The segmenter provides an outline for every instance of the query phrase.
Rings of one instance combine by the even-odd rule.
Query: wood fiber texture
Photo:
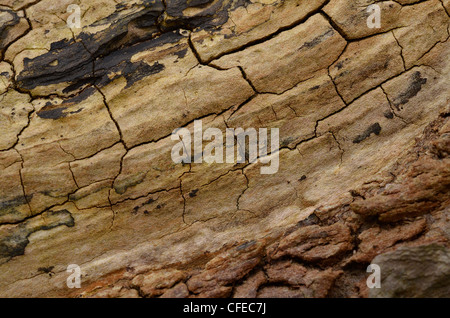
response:
[[[384,264],[408,264],[407,259],[426,259],[438,252],[440,265],[435,275],[448,275],[450,227],[450,108],[450,0],[193,0],[0,0],[0,297],[342,297],[401,296],[409,282],[388,281],[378,295],[366,288],[367,266],[376,258]],[[176,164],[171,160],[172,130],[184,127],[194,131],[194,121],[201,119],[205,128],[280,128],[279,172],[271,175],[260,174],[261,163]],[[66,284],[68,264],[78,264],[82,270],[81,289],[69,289]],[[381,28],[369,28],[367,7],[375,3],[381,7]],[[81,28],[67,26],[70,4],[80,6]],[[430,288],[419,295],[442,296],[446,289],[416,283]],[[403,291],[390,291],[397,286],[406,286]]]

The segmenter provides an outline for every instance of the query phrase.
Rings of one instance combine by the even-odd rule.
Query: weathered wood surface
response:
[[[450,36],[450,0],[403,0],[378,2],[382,10],[382,28],[368,29],[366,8],[376,0],[137,0],[129,1],[97,0],[0,0],[0,296],[199,297],[247,296],[276,297],[367,297],[366,267],[376,256],[403,246],[441,245],[449,247],[450,127],[449,120]],[[178,127],[192,128],[195,119],[202,119],[204,127],[280,128],[280,170],[275,175],[260,175],[260,164],[173,164],[171,132]],[[82,270],[82,289],[69,289],[66,284],[68,264],[78,264]],[[81,7],[81,28],[69,28],[67,7],[74,2]]]

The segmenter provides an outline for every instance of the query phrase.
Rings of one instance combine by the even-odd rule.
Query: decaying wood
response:
[[[148,1],[74,0],[81,9],[81,29],[67,26],[69,1],[1,0],[0,9],[0,296],[140,297],[368,297],[366,268],[377,255],[386,264],[391,259],[403,265],[395,251],[400,247],[420,253],[420,247],[437,246],[444,265],[449,245],[450,131],[449,116],[450,1],[296,0],[156,0]],[[193,121],[201,119],[205,128],[280,128],[279,172],[262,176],[259,163],[176,164],[171,160],[172,130],[183,127],[193,131]],[[78,264],[82,270],[81,289],[69,289],[66,284],[68,264]],[[382,28],[367,28],[367,6],[377,2],[382,10]]]

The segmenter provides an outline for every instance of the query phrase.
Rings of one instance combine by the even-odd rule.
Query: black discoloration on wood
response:
[[[80,42],[76,42],[69,40],[63,48],[59,48],[48,53],[44,54],[32,59],[24,58],[24,70],[17,76],[17,84],[24,89],[30,90],[40,86],[47,86],[60,83],[76,83],[80,81],[88,81],[92,76],[92,58]],[[58,61],[57,66],[53,63],[56,59]]]
[[[93,24],[92,27],[108,25],[106,29],[94,34],[82,32],[77,39],[64,39],[52,44],[49,52],[31,59],[24,59],[24,70],[18,74],[17,81],[19,87],[27,90],[31,90],[37,87],[58,84],[68,84],[63,93],[70,94],[90,85],[104,86],[119,76],[126,77],[128,87],[143,77],[160,72],[165,67],[156,61],[153,65],[148,65],[143,62],[132,63],[131,58],[135,53],[140,52],[169,43],[178,41],[183,37],[177,32],[171,32],[178,29],[211,28],[217,28],[228,20],[228,10],[245,4],[245,1],[234,2],[230,0],[166,0],[166,9],[161,0],[146,1],[143,5],[117,6],[118,10],[110,16]],[[196,14],[187,17],[183,12],[188,8],[194,8],[198,9]],[[181,48],[174,54],[181,58],[187,54],[187,48]],[[47,114],[47,118],[55,118],[63,114],[53,110]],[[112,72],[119,75],[111,78],[105,75]]]
[[[143,214],[147,216],[151,214],[148,209],[148,206],[156,202],[157,202],[158,198],[154,199],[155,198],[151,198],[139,205],[134,207],[132,213],[134,215],[138,214],[139,210],[140,210],[145,207]],[[162,206],[158,204],[156,207],[157,211],[158,210],[162,208]]]
[[[106,85],[111,81],[122,76],[126,78],[127,84],[125,88],[131,87],[134,83],[140,80],[145,77],[158,73],[165,69],[164,65],[156,61],[153,65],[149,65],[143,62],[132,63],[128,61],[123,61],[117,66],[105,71],[115,73],[118,75],[112,77],[104,76],[101,77],[101,81],[97,84],[100,88]]]
[[[357,144],[363,141],[371,136],[371,134],[379,135],[382,129],[379,123],[376,123],[372,125],[362,134],[357,136],[353,141],[353,143]]]
[[[24,69],[18,76],[17,81],[19,86],[25,89],[33,89],[39,86],[45,86],[62,83],[69,83],[65,93],[75,90],[82,86],[95,84],[97,79],[93,75],[93,62],[97,60],[102,61],[105,57],[123,47],[131,46],[138,42],[148,40],[155,36],[158,31],[156,26],[157,18],[163,10],[163,4],[159,1],[150,6],[143,7],[133,13],[116,12],[112,15],[92,25],[92,26],[105,25],[110,25],[109,28],[94,34],[81,33],[77,39],[66,39],[53,43],[49,52],[35,58],[24,60]],[[129,33],[129,24],[145,29],[144,36],[137,37]],[[152,31],[146,28],[154,26]],[[126,55],[123,60],[131,57]],[[129,72],[133,68],[128,67]]]
[[[33,195],[29,195],[27,196],[19,196],[14,198],[10,200],[2,201],[0,203],[0,217],[6,215],[13,215],[18,213],[17,208],[23,205],[25,205],[32,199]]]
[[[132,57],[137,53],[142,52],[167,44],[174,44],[186,37],[175,31],[164,34],[158,38],[115,51],[108,55],[97,59],[95,63],[96,64],[95,71],[96,85],[101,88],[109,83],[118,77],[123,76],[127,81],[127,87],[131,87],[134,83],[147,76],[158,73],[164,70],[165,66],[157,61],[150,65],[142,61],[136,62],[135,63],[131,62]],[[181,46],[179,50],[184,50]],[[112,74],[116,74],[117,75],[109,76]]]
[[[52,274],[53,272],[54,266],[49,266],[47,267],[40,267],[38,268],[38,272],[40,272],[48,274]]]
[[[292,137],[288,137],[283,139],[282,140],[280,146],[282,147],[286,147],[290,144],[296,139]]]
[[[394,117],[394,113],[390,111],[385,111],[387,112],[383,112],[385,113],[383,114],[385,118],[389,119],[393,119]]]
[[[334,35],[334,33],[335,33],[333,29],[329,29],[328,31],[321,35],[308,42],[306,42],[297,50],[300,50],[304,48],[309,49],[310,49],[321,43],[325,40]]]
[[[228,21],[228,10],[241,6],[246,2],[244,1],[237,1],[237,3],[231,0],[166,0],[166,10],[164,18],[161,22],[161,29],[164,31],[172,30],[182,28],[192,30],[199,27],[206,29],[216,29]],[[196,14],[188,16],[185,13],[188,8],[196,8],[197,10]]]
[[[162,14],[164,7],[161,0],[150,1],[144,6],[135,4],[128,8],[114,12],[113,14],[106,18],[93,24],[92,27],[108,25],[108,28],[100,32],[93,34],[81,33],[79,37],[87,49],[92,55],[94,59],[108,54],[122,48],[131,46],[139,42],[143,42],[151,39],[160,33],[158,23],[158,17]],[[130,31],[133,29],[141,29],[138,35]]]
[[[427,84],[427,78],[423,78],[420,72],[416,71],[417,72],[414,72],[410,78],[410,83],[407,89],[394,99],[394,105],[399,111],[401,105],[408,103],[410,99],[416,96],[421,90],[423,85]]]
[[[32,219],[30,219],[13,227],[8,229],[7,233],[0,238],[0,259],[9,259],[13,257],[23,255],[26,247],[29,243],[28,237],[33,233],[40,231],[46,231],[61,226],[74,227],[75,222],[70,212],[66,210],[62,210],[58,211],[54,211],[46,212],[46,224],[40,224],[40,222],[36,222]]]
[[[12,28],[20,23],[20,18],[17,13],[12,10],[3,7],[1,8],[0,9],[0,51],[4,49],[9,43],[6,40]]]
[[[140,174],[125,179],[120,181],[119,183],[116,179],[116,182],[113,187],[116,193],[121,195],[125,193],[127,189],[135,186],[142,183],[146,177],[146,173],[138,173]]]
[[[194,189],[196,190],[192,190],[189,194],[189,197],[192,198],[196,197],[199,190],[198,189]]]
[[[316,214],[313,213],[305,219],[297,223],[297,227],[299,228],[309,226],[315,225],[320,223],[320,219],[318,218]]]
[[[90,96],[96,92],[96,89],[93,87],[89,87],[83,91],[79,94],[75,96],[64,101],[60,104],[55,105],[49,102],[40,110],[37,113],[38,116],[43,119],[51,119],[55,120],[67,117],[70,114],[76,114],[81,112],[84,108],[80,108],[67,112],[65,111],[70,107],[79,105],[79,103],[90,97]]]
[[[186,49],[183,49],[174,53],[177,57],[178,55],[178,58],[182,58],[185,57],[188,51],[187,47]]]
[[[68,108],[66,107],[57,107],[59,108],[54,108],[44,109],[38,112],[37,114],[40,118],[45,119],[54,119],[54,120],[66,117],[68,115],[67,114],[63,112]]]
[[[8,209],[12,207],[17,207],[27,203],[27,199],[23,196],[19,196],[15,198],[10,200],[0,202],[0,215],[4,215],[3,211]],[[28,199],[32,199],[31,198],[31,196],[28,196]]]

